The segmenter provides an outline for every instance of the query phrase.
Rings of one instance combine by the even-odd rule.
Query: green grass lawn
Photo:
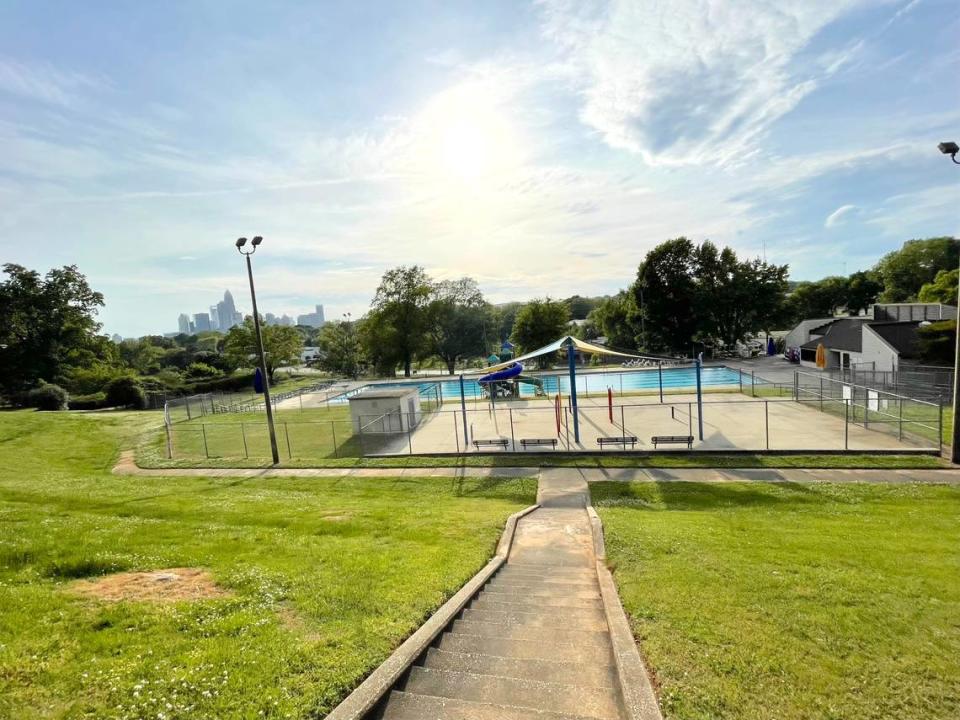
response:
[[[662,705],[666,718],[709,719],[955,719],[960,711],[960,488],[946,486],[639,483],[600,483],[590,487],[605,527],[608,556],[635,633],[660,685]]]
[[[0,703],[0,718],[191,718],[322,717],[491,556],[507,515],[534,502],[534,480],[338,479],[149,479],[110,476],[119,449],[157,420],[148,413],[56,414],[0,412]],[[229,597],[176,603],[110,602],[81,598],[66,591],[71,580],[125,570],[149,570],[170,567],[207,567]]]

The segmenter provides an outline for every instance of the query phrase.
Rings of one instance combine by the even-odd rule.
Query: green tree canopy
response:
[[[20,265],[7,263],[3,267],[6,278],[0,285],[0,345],[6,346],[0,350],[0,391],[7,396],[38,385],[42,381],[61,383],[74,369],[92,366],[102,358],[113,356],[113,347],[108,338],[98,334],[101,327],[95,317],[104,303],[102,294],[93,290],[75,265],[52,269],[43,276]]]
[[[921,302],[941,303],[947,305],[956,306],[958,299],[958,281],[960,281],[960,269],[955,268],[950,270],[940,270],[932,282],[924,284],[919,291],[918,298]]]
[[[266,326],[261,322],[261,328],[266,361],[267,372],[270,382],[273,382],[275,369],[298,361],[303,345],[302,337],[294,327],[274,325]],[[248,316],[241,325],[232,327],[227,334],[224,345],[224,352],[236,367],[255,368],[259,362],[255,330],[252,317]]]
[[[635,303],[640,310],[640,324],[642,331],[637,340],[638,347],[643,349],[685,351],[699,330],[698,309],[698,293],[695,278],[697,255],[695,246],[688,238],[681,237],[660,244],[648,253],[638,269],[637,278],[632,287]]]
[[[395,360],[403,365],[405,376],[410,377],[413,358],[424,349],[427,326],[427,309],[433,288],[430,278],[421,266],[402,266],[387,271],[383,276],[372,303],[372,311],[367,317],[368,332],[366,337],[373,337],[381,347],[372,349],[382,361],[392,356]],[[379,327],[369,327],[372,323]]]
[[[858,314],[862,311],[866,311],[876,301],[883,289],[883,284],[878,274],[874,271],[860,271],[854,273],[847,278],[845,304],[849,314]]]
[[[839,276],[831,276],[815,282],[806,281],[798,283],[787,299],[788,316],[791,324],[804,319],[832,317],[842,307],[846,305],[848,293],[847,279]]]
[[[876,269],[883,281],[884,289],[880,299],[884,302],[906,302],[916,300],[923,285],[934,282],[938,272],[942,270],[948,271],[957,269],[960,258],[960,241],[951,236],[908,241],[898,250],[887,254],[878,264]]]
[[[317,335],[317,342],[321,352],[319,364],[325,370],[335,375],[346,377],[355,378],[359,375],[362,352],[359,333],[355,323],[350,321],[332,321],[325,324]]]
[[[519,348],[519,354],[527,353],[552,342],[565,335],[570,318],[569,306],[564,302],[547,298],[533,300],[525,305],[517,312],[510,340]],[[547,364],[548,358],[538,358],[541,368]]]
[[[488,307],[476,281],[468,276],[454,281],[443,281],[435,285],[427,311],[427,335],[431,351],[445,362],[449,375],[454,375],[456,361],[464,357],[482,355],[487,347],[485,327],[488,316]]]
[[[640,323],[639,310],[635,302],[633,292],[621,291],[617,295],[603,299],[600,303],[590,314],[588,319],[595,327],[599,335],[605,336],[609,347],[616,349],[628,351],[637,350],[637,338],[640,333]]]

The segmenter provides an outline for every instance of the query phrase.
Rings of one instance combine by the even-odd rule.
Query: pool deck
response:
[[[612,436],[637,436],[636,450],[653,450],[652,436],[694,436],[693,450],[799,451],[889,451],[936,447],[936,442],[905,433],[901,441],[897,423],[890,423],[870,429],[851,423],[845,428],[844,418],[789,399],[763,400],[732,392],[705,394],[703,405],[703,441],[699,440],[696,396],[692,394],[665,395],[662,405],[657,394],[615,397],[612,422],[605,396],[595,395],[579,399],[580,443],[574,440],[573,415],[565,401],[560,413],[560,433],[553,403],[546,399],[467,403],[467,430],[470,440],[507,440],[508,450],[522,451],[522,438],[558,438],[556,450],[598,451],[597,438]],[[464,444],[463,415],[457,402],[446,402],[441,412],[428,414],[409,438],[404,435],[378,449],[377,454],[452,453],[477,450],[471,442]],[[657,449],[686,450],[686,445],[665,445]],[[485,446],[485,452],[497,449]]]

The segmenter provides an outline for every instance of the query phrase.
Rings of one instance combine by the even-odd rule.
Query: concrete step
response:
[[[582,630],[607,631],[608,627],[603,613],[596,609],[580,609],[577,614],[569,613],[559,616],[546,610],[541,610],[533,612],[502,611],[468,608],[462,614],[460,619],[471,622],[476,622],[534,627],[565,629],[574,628]]]
[[[533,566],[515,565],[508,563],[499,570],[498,575],[510,574],[519,576],[540,577],[558,577],[574,579],[596,579],[596,571],[594,567],[588,566],[574,568],[559,566]]]
[[[493,577],[484,587],[491,589],[502,589],[506,591],[518,590],[524,592],[529,590],[571,592],[590,591],[599,591],[599,583],[595,581],[573,581],[569,582],[560,580],[537,580]]]
[[[494,704],[525,707],[560,713],[578,714],[600,720],[617,720],[619,712],[615,694],[610,688],[598,688],[523,679],[435,669],[417,666],[412,668],[404,687],[404,692]]]
[[[382,717],[383,720],[588,720],[580,715],[564,714],[532,709],[423,695],[392,691]]]
[[[473,635],[451,632],[445,632],[441,637],[436,647],[441,650],[453,652],[485,654],[511,658],[528,659],[540,659],[579,663],[594,663],[606,665],[612,663],[612,651],[608,642],[604,644],[580,642],[532,640],[495,636]]]
[[[547,613],[558,618],[575,617],[582,617],[581,611],[586,611],[591,615],[603,617],[602,604],[598,601],[585,600],[573,601],[565,605],[559,605],[549,602],[525,601],[521,598],[512,598],[508,601],[501,601],[486,599],[478,597],[470,603],[469,608],[479,610],[483,609],[504,612]]]
[[[541,659],[519,659],[472,653],[459,653],[430,648],[425,656],[423,666],[429,668],[524,679],[533,678],[545,682],[572,684],[590,687],[601,687],[612,688],[616,687],[615,669],[612,665],[592,664],[583,664]]]
[[[581,587],[594,588],[599,586],[596,578],[567,578],[551,576],[546,577],[508,574],[497,573],[489,582],[494,583],[527,586],[534,585],[553,587],[577,588]]]
[[[609,634],[606,629],[602,630],[583,630],[572,628],[538,627],[512,623],[500,623],[474,622],[466,620],[455,620],[450,628],[451,632],[469,635],[495,637],[539,641],[580,642],[598,644],[609,643]]]
[[[476,606],[479,603],[493,603],[523,605],[540,608],[582,608],[587,607],[602,608],[602,603],[599,597],[588,597],[584,598],[555,596],[536,596],[499,590],[484,590],[476,596],[472,606]]]
[[[594,599],[599,598],[599,588],[567,589],[562,586],[548,587],[544,585],[513,585],[498,583],[495,579],[484,586],[483,592],[488,592],[527,597],[558,598],[569,599]]]

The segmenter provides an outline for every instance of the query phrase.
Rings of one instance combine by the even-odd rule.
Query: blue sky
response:
[[[647,249],[679,234],[731,245],[740,253],[789,264],[794,280],[863,269],[908,238],[960,233],[960,170],[936,152],[938,141],[960,138],[960,8],[954,0],[695,0],[323,3],[309,2],[67,2],[7,0],[0,5],[0,243],[2,260],[40,269],[75,262],[106,296],[105,329],[125,336],[174,330],[178,313],[203,311],[229,288],[247,309],[244,268],[231,243],[238,235],[265,235],[255,266],[263,310],[303,313],[322,301],[329,317],[364,312],[382,271],[397,264],[421,263],[437,278],[475,276],[491,301],[612,292],[628,284]]]

